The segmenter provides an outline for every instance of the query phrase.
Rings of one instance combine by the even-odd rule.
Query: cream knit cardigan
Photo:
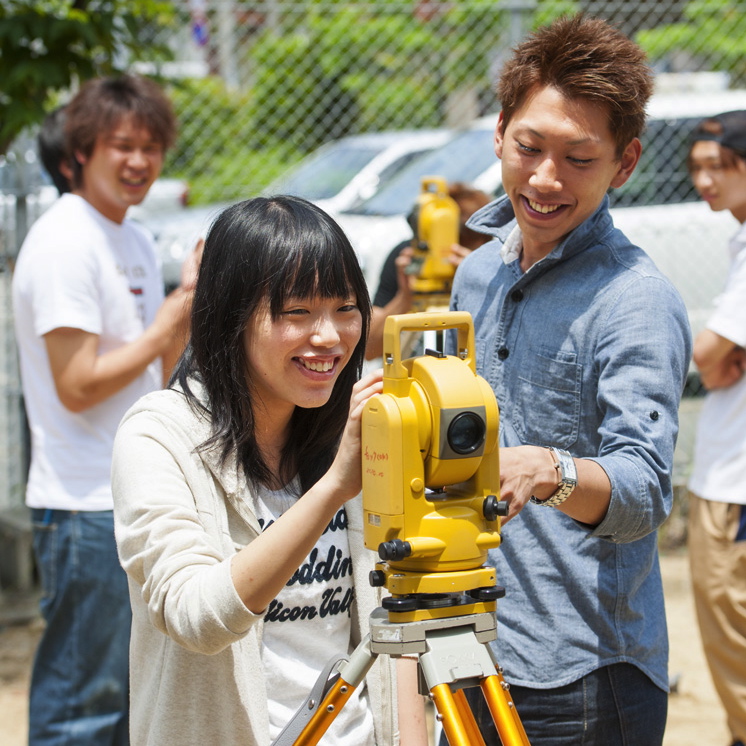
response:
[[[210,436],[209,421],[193,411],[180,391],[164,390],[144,396],[123,418],[114,445],[112,480],[117,544],[120,560],[128,576],[133,617],[130,657],[131,699],[130,725],[132,746],[267,746],[270,742],[261,656],[263,620],[246,608],[234,588],[230,573],[231,556],[260,532],[249,492],[234,459],[222,466],[215,451],[197,452],[195,448]],[[352,620],[355,645],[368,631],[368,615],[379,603],[378,592],[369,586],[368,575],[374,564],[374,555],[363,544],[361,496],[346,503],[356,596]],[[378,658],[367,678],[368,695],[373,711],[378,746],[398,745],[395,685],[391,660]]]

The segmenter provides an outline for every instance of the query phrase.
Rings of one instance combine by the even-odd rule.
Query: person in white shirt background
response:
[[[69,168],[71,192],[63,194],[33,225],[21,247],[13,278],[13,305],[23,391],[31,437],[31,462],[25,499],[32,512],[34,547],[42,585],[41,611],[46,624],[33,664],[29,710],[29,745],[36,746],[128,744],[128,653],[131,616],[126,577],[118,562],[114,537],[110,476],[113,439],[122,414],[144,393],[160,388],[183,347],[191,297],[191,280],[164,299],[163,283],[151,235],[127,217],[128,208],[141,202],[160,173],[166,152],[176,136],[176,123],[169,100],[157,84],[140,76],[88,80],[65,108],[65,171]]]
[[[695,188],[714,211],[729,210],[741,225],[729,243],[730,267],[724,291],[719,295],[705,328],[694,340],[693,359],[707,392],[698,424],[693,468],[690,480],[688,542],[695,606],[706,659],[717,691],[725,710],[733,746],[746,744],[746,376],[746,210],[746,111],[730,111],[702,121],[693,133],[688,165]]]

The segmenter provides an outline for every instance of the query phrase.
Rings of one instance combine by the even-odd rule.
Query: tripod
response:
[[[503,746],[530,746],[501,670],[495,661],[488,643],[496,638],[496,624],[493,602],[474,604],[475,608],[493,608],[488,611],[401,622],[391,620],[390,616],[398,616],[380,607],[370,617],[370,632],[348,659],[344,658],[332,662],[322,674],[308,698],[272,746],[312,746],[317,744],[354,691],[362,682],[378,654],[417,656],[421,693],[429,692],[450,746],[486,746],[463,691],[466,687],[479,686],[486,700]],[[458,605],[444,608],[458,610]]]

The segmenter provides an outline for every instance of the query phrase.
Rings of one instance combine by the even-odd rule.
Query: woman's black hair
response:
[[[285,483],[297,473],[304,492],[326,472],[332,461],[347,418],[352,387],[361,374],[371,311],[367,287],[355,253],[343,231],[330,216],[305,199],[283,195],[247,200],[227,208],[216,218],[207,235],[192,307],[190,342],[172,377],[184,391],[193,407],[208,411],[212,424],[212,437],[200,447],[219,446],[224,463],[234,450],[248,480],[275,486],[277,476]],[[363,332],[347,366],[340,373],[328,402],[319,408],[296,407],[291,420],[289,437],[282,455],[280,474],[272,475],[257,447],[251,387],[244,345],[244,331],[252,316],[267,302],[273,319],[277,317],[290,297],[346,298],[352,293],[362,314]],[[201,402],[188,383],[192,377],[203,384],[207,400]]]

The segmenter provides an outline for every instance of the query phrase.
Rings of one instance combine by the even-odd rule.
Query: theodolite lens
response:
[[[447,433],[448,444],[454,452],[462,455],[472,453],[483,445],[486,432],[486,425],[482,417],[473,412],[466,411],[458,414],[449,425]]]

